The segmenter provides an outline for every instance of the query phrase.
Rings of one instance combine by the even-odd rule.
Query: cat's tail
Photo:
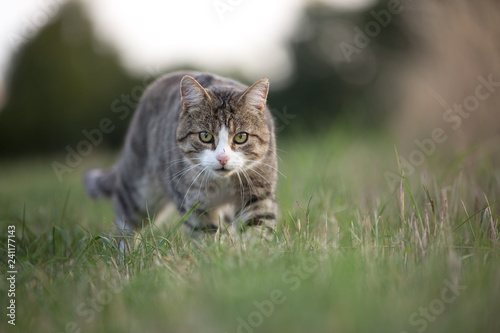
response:
[[[84,178],[84,183],[87,193],[90,197],[95,198],[110,197],[113,192],[116,176],[112,169],[108,171],[104,171],[100,169],[91,169],[85,173]]]

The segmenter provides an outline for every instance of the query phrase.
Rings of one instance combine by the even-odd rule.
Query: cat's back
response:
[[[243,84],[232,79],[205,72],[187,71],[180,71],[176,72],[170,73],[159,78],[147,88],[141,101],[145,103],[153,110],[173,111],[174,110],[180,113],[181,102],[180,85],[182,78],[187,75],[191,76],[197,81],[206,89],[214,88],[214,87],[231,90],[233,89],[243,91],[248,87]]]

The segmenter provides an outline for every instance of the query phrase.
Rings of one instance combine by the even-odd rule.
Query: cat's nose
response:
[[[229,155],[223,154],[221,154],[217,156],[217,159],[222,166],[225,166],[227,163],[229,159]]]

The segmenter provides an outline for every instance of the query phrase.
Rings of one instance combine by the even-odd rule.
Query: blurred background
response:
[[[118,149],[141,93],[154,78],[178,69],[195,69],[233,77],[247,83],[267,76],[271,83],[268,101],[276,118],[278,135],[285,139],[298,131],[306,133],[346,128],[356,137],[379,131],[391,136],[400,149],[410,151],[418,148],[414,141],[432,138],[433,129],[442,128],[447,137],[446,145],[456,152],[477,144],[498,146],[500,89],[496,82],[500,82],[500,5],[494,0],[469,1],[463,0],[423,1],[331,0],[251,0],[130,1],[108,0],[25,0],[0,2],[0,158],[4,159],[27,154],[65,153],[74,148],[107,117],[114,129],[95,142],[94,149]],[[481,98],[474,98],[478,86],[486,81],[491,83],[481,89]],[[468,104],[468,109],[453,108],[455,104]]]
[[[499,299],[500,133],[500,0],[9,0],[0,0],[0,231],[16,225],[16,298],[19,332],[207,332],[254,331],[237,328],[239,319],[261,314],[263,324],[254,332],[417,332],[499,332]],[[266,76],[270,81],[269,105],[275,117],[280,171],[277,194],[281,214],[276,245],[237,245],[226,241],[192,242],[176,232],[184,219],[165,213],[166,227],[143,229],[131,257],[121,264],[109,246],[114,223],[112,201],[92,201],[83,191],[82,173],[91,167],[105,167],[115,161],[132,115],[144,89],[159,76],[180,69],[208,71],[250,84]],[[456,303],[441,302],[444,280],[468,287]],[[268,312],[266,303],[273,292],[283,290],[287,301]],[[412,316],[426,307],[434,314],[432,321]],[[10,249],[10,234],[0,232],[0,248]],[[101,298],[111,285],[124,287],[122,292]],[[6,295],[11,285],[0,279],[0,293]],[[286,277],[302,286],[293,293]],[[7,256],[2,256],[0,267],[7,267]],[[406,171],[404,187],[400,170]]]

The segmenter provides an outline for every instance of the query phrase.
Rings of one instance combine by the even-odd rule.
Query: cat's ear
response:
[[[255,83],[243,93],[239,100],[245,103],[253,106],[259,110],[263,111],[266,105],[266,101],[268,93],[269,86],[269,82],[267,78],[265,78],[260,80]]]
[[[193,77],[187,75],[182,78],[180,85],[180,88],[182,100],[182,105],[184,111],[194,106],[196,106],[206,101],[210,101],[211,99],[208,93]]]

